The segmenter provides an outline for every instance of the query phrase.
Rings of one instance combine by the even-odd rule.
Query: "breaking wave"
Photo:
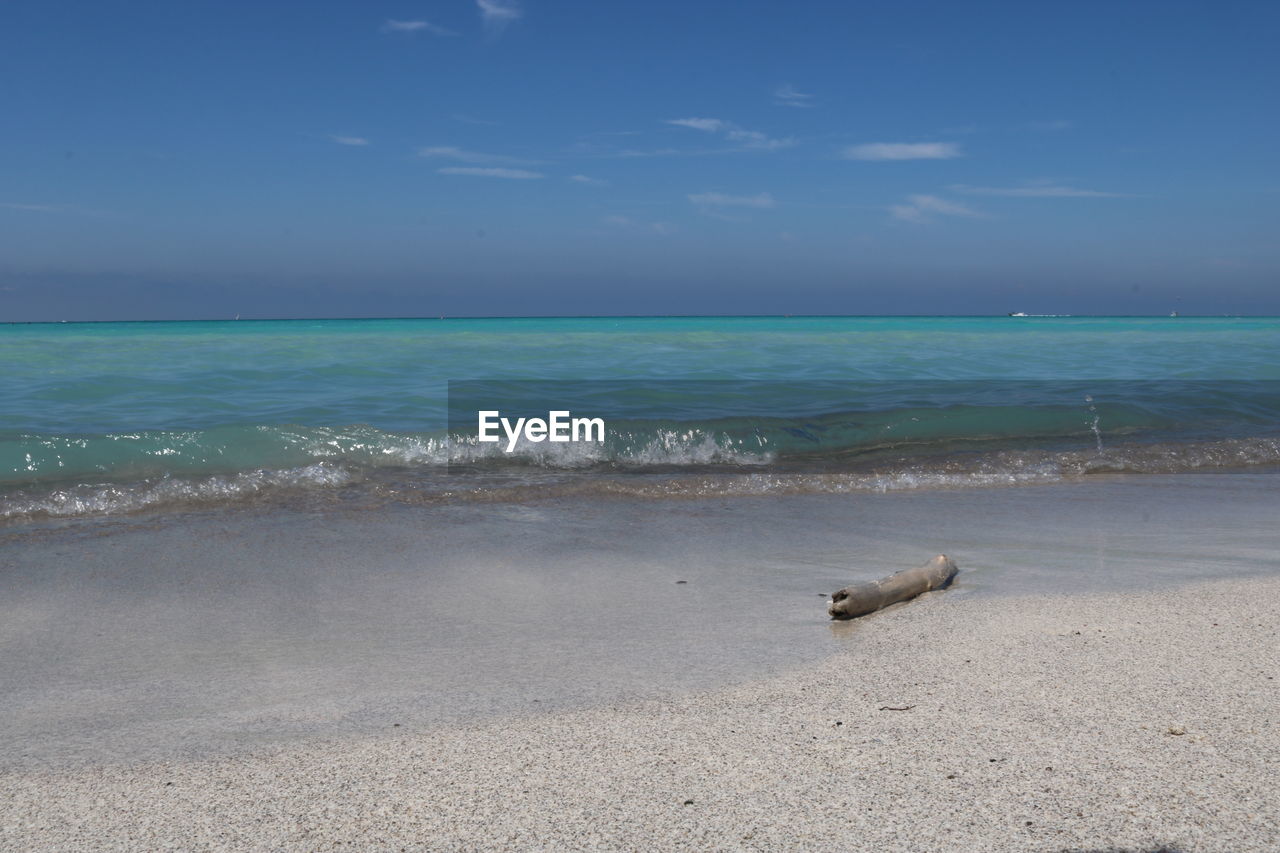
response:
[[[1280,437],[1259,437],[1176,443],[1119,443],[1103,449],[991,449],[905,455],[870,454],[843,458],[782,457],[748,452],[719,442],[712,435],[667,435],[631,452],[624,464],[580,451],[548,449],[575,445],[548,445],[499,467],[490,449],[462,454],[465,463],[445,467],[449,452],[426,443],[406,446],[395,462],[376,466],[323,461],[300,467],[195,476],[165,475],[128,482],[69,483],[27,485],[0,497],[0,521],[123,515],[150,510],[195,508],[273,498],[332,496],[346,489],[370,502],[435,503],[467,501],[517,501],[588,496],[654,499],[812,494],[879,493],[914,490],[1003,487],[1070,482],[1105,474],[1169,474],[1202,470],[1280,465]]]

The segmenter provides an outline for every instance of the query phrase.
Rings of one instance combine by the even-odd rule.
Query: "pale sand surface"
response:
[[[7,849],[464,849],[1147,850],[1280,850],[1280,578],[1215,580],[1156,591],[1002,598],[936,593],[857,622],[816,629],[851,633],[834,656],[784,675],[691,696],[531,716],[493,718],[467,725],[312,741],[186,762],[7,771],[0,779],[0,847]]]

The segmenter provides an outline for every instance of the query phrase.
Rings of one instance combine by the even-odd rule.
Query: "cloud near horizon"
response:
[[[594,178],[581,174],[576,174],[568,177],[569,181],[583,185],[598,186],[608,186],[610,182],[600,179]]]
[[[433,24],[425,20],[402,20],[388,19],[382,26],[382,31],[388,33],[395,32],[406,33],[425,32],[438,36],[445,37],[458,36],[456,32]]]
[[[347,146],[366,146],[371,143],[367,138],[363,137],[336,135],[331,134],[330,139],[337,144]]]
[[[932,142],[930,143],[871,143],[847,147],[842,153],[843,158],[848,159],[870,161],[893,161],[951,159],[964,156],[958,144],[947,142]]]
[[[984,216],[981,213],[959,204],[931,195],[918,194],[909,196],[906,203],[891,206],[889,210],[892,218],[920,225],[931,221],[933,215],[957,216],[974,218]]]
[[[666,120],[664,123],[710,133],[721,133],[730,142],[736,143],[744,149],[763,151],[774,151],[794,146],[797,141],[793,138],[774,139],[759,131],[748,130],[728,121],[714,118],[691,117],[678,119]]]
[[[716,192],[705,192],[696,194],[689,194],[687,197],[690,202],[701,207],[744,207],[762,209],[773,208],[776,203],[773,197],[767,192],[758,194],[754,196],[737,196]]]
[[[526,170],[505,168],[465,167],[445,167],[437,170],[438,174],[486,177],[521,180],[541,179],[545,177],[543,173]]]

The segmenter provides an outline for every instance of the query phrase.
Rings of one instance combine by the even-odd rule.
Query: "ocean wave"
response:
[[[681,467],[762,468],[797,465],[824,470],[867,458],[1086,445],[1096,447],[1133,438],[1148,441],[1232,438],[1268,434],[1280,420],[1280,386],[1275,383],[1194,384],[1114,383],[1086,394],[1083,386],[1058,383],[811,383],[791,387],[775,383],[676,382],[660,387],[575,382],[563,390],[545,383],[481,384],[475,399],[460,407],[449,425],[415,431],[392,431],[365,424],[338,426],[256,424],[84,434],[0,432],[0,490],[73,482],[131,482],[235,475],[255,471],[282,471],[326,463],[355,470],[511,466],[568,471]],[[509,453],[506,441],[478,442],[475,433],[476,400],[514,399],[531,412],[532,400],[573,392],[574,410],[602,413],[607,426],[604,442],[534,442],[523,436]]]
[[[1280,438],[1255,438],[1181,444],[1121,445],[1102,451],[1002,451],[958,457],[914,459],[873,466],[866,470],[824,473],[810,472],[786,472],[751,474],[735,477],[704,477],[675,481],[657,490],[702,495],[732,495],[909,491],[936,489],[997,487],[1069,482],[1104,474],[1176,474],[1208,469],[1248,468],[1280,464]],[[642,485],[637,492],[647,491]]]
[[[511,453],[504,442],[484,443],[469,435],[388,432],[367,426],[329,427],[256,426],[177,431],[144,431],[98,436],[0,436],[0,484],[22,485],[91,477],[131,480],[299,468],[323,462],[365,468],[400,467],[437,467],[497,463],[571,470],[594,466],[752,465],[770,462],[774,457],[757,437],[737,438],[724,431],[680,425],[613,431],[606,442],[535,442],[520,438]]]
[[[168,477],[135,483],[79,484],[37,492],[22,492],[0,499],[0,520],[83,517],[130,514],[150,509],[189,507],[236,502],[288,490],[306,490],[342,486],[353,482],[353,475],[342,468],[324,464],[317,464],[301,468],[279,471],[261,470],[230,475],[195,478]]]
[[[1093,476],[1112,474],[1151,475],[1280,465],[1280,437],[1177,443],[1120,445],[1104,450],[978,452],[938,457],[902,458],[826,471],[783,469],[721,471],[693,470],[686,473],[610,475],[569,478],[538,482],[484,483],[466,491],[464,477],[450,497],[456,499],[507,501],[599,495],[640,498],[735,497],[805,494],[879,493],[922,490],[1007,487],[1082,481]],[[436,502],[438,496],[408,490],[392,490],[397,499]]]
[[[0,499],[0,521],[105,516],[250,502],[254,500],[312,495],[342,487],[357,489],[367,506],[384,503],[518,502],[562,498],[607,498],[664,499],[812,494],[878,493],[946,489],[991,488],[1074,482],[1101,475],[1175,474],[1194,471],[1280,465],[1280,436],[1198,442],[1114,445],[1103,450],[1003,450],[864,461],[826,469],[782,467],[764,462],[729,467],[665,465],[632,469],[517,467],[463,467],[450,472],[437,468],[353,469],[328,462],[279,471],[264,470],[206,477],[168,477],[131,483],[98,483],[25,490]],[[704,438],[697,453],[703,459],[717,459],[722,451]],[[682,455],[690,449],[681,441],[676,445]]]

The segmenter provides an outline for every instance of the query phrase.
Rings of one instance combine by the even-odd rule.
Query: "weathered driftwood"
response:
[[[850,619],[876,611],[892,604],[912,598],[930,590],[943,588],[949,584],[958,571],[955,562],[945,555],[939,555],[918,568],[901,571],[880,580],[847,587],[833,594],[828,610],[832,619]]]

